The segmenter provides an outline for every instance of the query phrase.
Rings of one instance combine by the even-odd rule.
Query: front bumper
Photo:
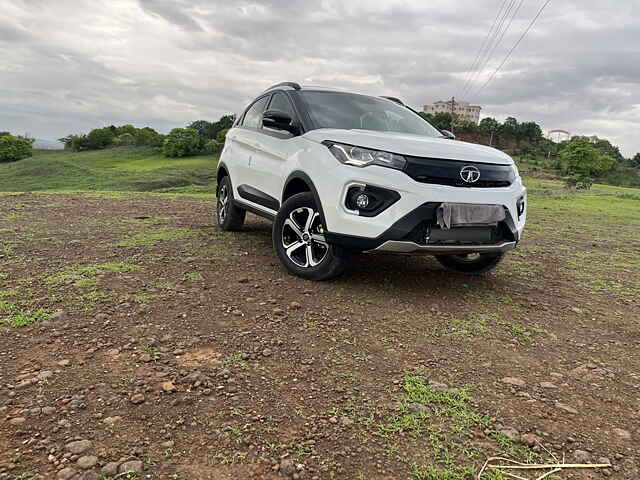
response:
[[[483,251],[502,251],[513,248],[520,239],[526,220],[526,210],[519,209],[519,200],[523,199],[526,208],[526,190],[518,177],[510,187],[496,188],[469,188],[421,183],[413,180],[403,172],[375,166],[359,169],[342,165],[327,171],[333,180],[316,186],[322,199],[335,199],[329,202],[323,201],[327,241],[355,251],[390,251],[398,253],[429,253],[454,252],[453,248],[435,249],[410,235],[420,223],[434,218],[436,209],[442,202],[499,205],[504,206],[506,217],[504,228],[508,234],[494,240],[492,250],[488,249],[486,240],[475,243],[473,237],[454,253],[463,253]],[[361,216],[345,207],[345,198],[349,188],[353,184],[380,187],[398,192],[401,198],[379,214],[372,217]],[[410,242],[401,244],[390,243],[383,247],[384,242]]]
[[[409,241],[401,241],[389,240],[372,251],[376,252],[414,255],[427,254],[457,254],[480,253],[501,253],[515,249],[517,242],[513,241],[503,242],[493,245],[480,244],[476,245],[471,244],[465,245],[422,245]]]

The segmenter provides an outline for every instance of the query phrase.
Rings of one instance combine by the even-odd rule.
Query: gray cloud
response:
[[[640,0],[614,4],[593,0],[552,2],[513,56],[485,90],[479,88],[538,9],[541,2],[526,2],[492,61],[486,66],[469,94],[461,94],[467,72],[501,2],[497,0],[424,1],[338,0],[298,1],[118,0],[98,3],[85,0],[36,1],[32,0],[0,0],[4,15],[0,20],[0,129],[27,133],[49,139],[111,123],[147,124],[164,131],[199,118],[214,119],[227,112],[236,111],[268,85],[285,79],[348,88],[367,93],[397,95],[415,107],[453,95],[483,105],[483,114],[537,121],[545,128],[564,128],[580,134],[597,134],[618,142],[627,156],[640,150],[640,140],[635,134],[640,121]]]

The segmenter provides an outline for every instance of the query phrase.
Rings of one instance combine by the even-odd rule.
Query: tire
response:
[[[437,255],[436,258],[443,266],[450,270],[460,273],[471,275],[480,275],[490,271],[497,266],[499,262],[503,259],[505,253],[484,253],[474,257],[471,255]]]
[[[217,190],[216,219],[219,226],[226,231],[237,231],[241,229],[246,217],[246,211],[234,205],[234,201],[232,185],[229,176],[224,176],[218,186]]]
[[[278,213],[274,222],[272,237],[274,249],[280,261],[289,272],[302,278],[317,281],[329,280],[338,276],[343,272],[348,262],[348,255],[339,247],[326,243],[324,239],[324,219],[317,206],[311,193],[306,192],[294,195],[284,202]]]

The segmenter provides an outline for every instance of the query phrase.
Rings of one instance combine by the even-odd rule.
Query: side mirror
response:
[[[280,110],[270,109],[263,113],[263,117],[262,121],[263,127],[279,130],[284,130],[296,135],[298,131],[297,126],[293,124],[293,120],[289,114]]]
[[[441,133],[447,138],[453,140],[456,138],[455,135],[451,132],[447,130],[441,130]]]

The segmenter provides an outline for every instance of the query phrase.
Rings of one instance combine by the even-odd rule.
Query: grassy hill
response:
[[[33,157],[11,163],[0,163],[0,191],[7,192],[50,191],[133,191],[187,193],[211,193],[215,182],[215,170],[219,155],[206,155],[176,159],[167,158],[151,149],[122,147],[104,150],[85,152],[51,151],[35,151]]]

